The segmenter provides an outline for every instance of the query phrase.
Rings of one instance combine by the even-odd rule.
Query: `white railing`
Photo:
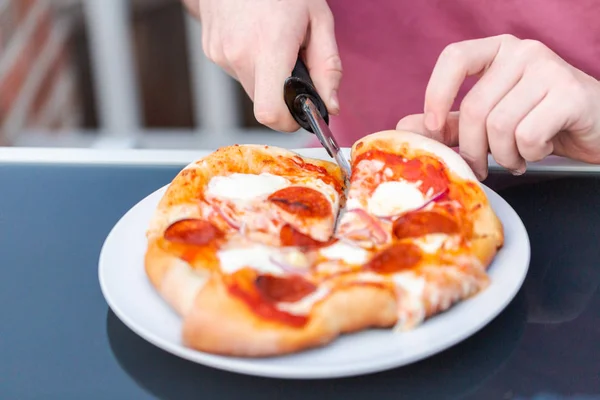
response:
[[[178,130],[148,130],[143,128],[137,78],[135,73],[132,46],[128,36],[130,4],[128,0],[83,0],[85,21],[88,31],[95,95],[97,103],[99,130],[95,136],[81,132],[71,132],[58,138],[45,139],[39,132],[29,132],[21,138],[19,145],[30,146],[129,148],[214,148],[218,146],[236,143],[261,143],[295,148],[304,146],[311,136],[303,130],[293,134],[278,133],[265,128],[249,130],[242,127],[241,102],[237,97],[236,82],[205,57],[202,51],[200,23],[184,10],[189,47],[189,60],[192,74],[195,120],[202,123],[192,131]]]

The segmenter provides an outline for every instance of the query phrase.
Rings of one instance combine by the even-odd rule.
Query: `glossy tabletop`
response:
[[[444,352],[414,364],[373,375],[343,379],[311,381],[270,379],[238,375],[197,365],[166,353],[135,335],[110,310],[101,294],[98,281],[98,256],[105,237],[120,217],[136,202],[171,180],[181,166],[0,163],[0,399],[338,399],[600,399],[600,186],[600,175],[590,174],[574,176],[533,173],[517,178],[494,172],[486,183],[504,197],[523,219],[531,239],[532,253],[530,270],[523,288],[504,312],[474,336]]]

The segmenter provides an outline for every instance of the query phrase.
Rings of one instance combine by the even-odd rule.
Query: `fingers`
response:
[[[574,111],[565,100],[559,93],[559,91],[550,91],[536,107],[528,113],[518,125],[515,130],[515,138],[517,147],[519,152],[525,160],[532,162],[540,161],[553,152],[554,147],[552,141],[553,137],[564,128],[565,124],[574,113]]]
[[[487,176],[488,155],[488,149],[493,150],[489,141],[489,132],[486,125],[492,110],[513,88],[522,77],[525,64],[517,59],[511,62],[502,62],[507,56],[500,53],[496,54],[500,62],[493,63],[465,97],[460,105],[460,153],[474,171],[476,175],[482,179]],[[506,145],[507,140],[500,139],[501,143]]]
[[[289,77],[297,59],[300,46],[296,38],[288,38],[283,34],[267,39],[261,43],[260,57],[255,60],[253,97],[254,103],[254,113],[258,122],[271,128],[285,132],[293,132],[299,129],[299,125],[295,122],[286,105],[283,98],[283,86],[285,79]],[[290,45],[297,42],[298,46]]]
[[[487,177],[488,169],[488,161],[487,157],[489,145],[485,129],[485,127],[482,132],[479,125],[472,126],[462,115],[459,119],[459,152],[461,156],[469,165],[479,180],[483,180]]]
[[[424,134],[424,114],[415,114],[406,116],[399,121],[396,126],[396,130],[402,131],[406,131]]]
[[[506,168],[516,175],[522,175],[526,169],[526,160],[519,151],[516,140],[515,133],[519,124],[542,100],[547,95],[547,85],[540,79],[536,78],[530,74],[526,74],[504,98],[496,105],[487,118],[486,127],[490,151],[498,164]]]
[[[486,70],[492,63],[503,46],[511,44],[519,39],[506,35],[467,41],[452,44],[445,48],[438,59],[433,71],[426,89],[424,110],[425,114],[425,121],[427,129],[434,132],[442,127],[465,77],[478,74]]]
[[[306,45],[305,56],[306,54],[306,64],[316,89],[319,94],[325,103],[329,112],[334,115],[339,114],[339,102],[337,94],[342,76],[342,66],[335,37],[333,15],[325,2],[317,2],[311,11],[310,30],[310,35]]]
[[[512,36],[503,36],[462,42],[448,46],[439,58],[427,87],[424,115],[407,117],[398,123],[397,129],[418,130],[450,146],[454,145],[458,136],[460,152],[480,180],[487,176],[488,149],[500,165],[517,175],[525,172],[527,161],[533,162],[538,161],[553,153],[565,154],[567,147],[580,149],[589,147],[589,132],[594,128],[594,118],[590,116],[590,95],[586,88],[590,85],[568,64],[539,41],[520,40]],[[457,130],[450,122],[449,112],[465,76],[479,74],[480,79],[467,94],[461,104]],[[581,132],[588,133],[587,137],[582,136]]]
[[[451,112],[446,120],[445,125],[441,128],[439,132],[433,135],[425,128],[424,118],[424,114],[415,114],[406,116],[397,123],[396,130],[403,130],[418,133],[436,140],[439,141],[448,146],[453,147],[458,145],[459,119],[459,112]]]

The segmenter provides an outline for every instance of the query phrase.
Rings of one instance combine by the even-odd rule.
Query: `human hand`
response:
[[[207,57],[240,82],[246,92],[254,103],[254,114],[258,122],[276,130],[291,132],[299,128],[286,106],[283,97],[283,87],[285,79],[290,76],[300,50],[304,51],[304,60],[316,88],[332,115],[337,115],[339,111],[337,92],[342,74],[342,68],[335,37],[333,16],[325,0],[301,0],[291,1],[269,0],[185,0],[187,5],[201,20],[203,50]]]
[[[397,129],[416,131],[451,146],[459,146],[460,153],[481,180],[487,176],[487,155],[489,151],[498,164],[518,175],[526,171],[526,161],[539,161],[551,154],[591,163],[600,163],[600,82],[570,65],[540,42],[519,39],[509,34],[451,44],[442,52],[434,68],[426,90],[424,114],[406,116],[398,122]],[[450,112],[453,102],[466,76],[480,76],[479,80],[465,96],[458,112]]]

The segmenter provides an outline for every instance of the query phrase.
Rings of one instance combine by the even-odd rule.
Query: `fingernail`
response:
[[[339,107],[340,109],[338,95],[337,90],[333,90],[330,97],[330,104],[332,109],[331,112],[334,115],[339,113]]]
[[[519,168],[514,170],[510,170],[510,173],[515,176],[519,176],[524,174],[526,171],[526,167],[521,167]]]
[[[428,130],[433,132],[437,131],[438,127],[436,116],[431,112],[427,112],[424,120],[425,126]]]

